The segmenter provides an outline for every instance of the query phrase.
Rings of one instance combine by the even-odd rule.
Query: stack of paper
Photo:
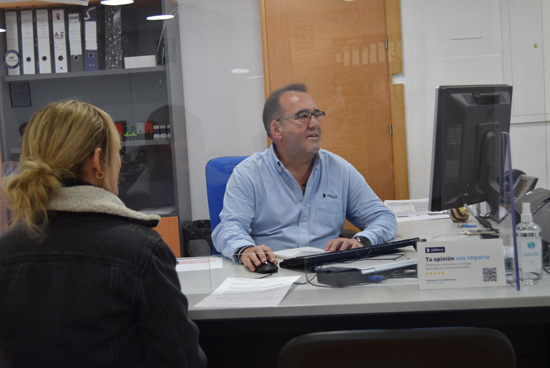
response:
[[[433,212],[429,211],[429,201],[427,197],[423,199],[403,200],[387,200],[383,203],[394,213],[397,218],[398,222],[422,220],[429,220],[443,218],[449,218],[447,211]]]

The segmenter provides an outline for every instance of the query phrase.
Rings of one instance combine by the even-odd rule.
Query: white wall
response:
[[[208,218],[204,173],[204,166],[210,158],[229,155],[246,155],[266,149],[266,137],[261,122],[261,115],[264,99],[263,78],[247,78],[262,76],[262,50],[258,0],[180,0],[179,9],[183,62],[184,87],[189,149],[193,220]],[[401,2],[404,74],[394,77],[394,83],[404,83],[405,95],[410,198],[428,197],[430,175],[435,91],[436,85],[453,84],[514,83],[513,67],[507,57],[512,51],[507,7],[510,2],[523,0],[407,0]],[[547,153],[547,128],[545,123],[532,124],[516,124],[511,127],[513,166],[539,177],[539,186],[548,187],[548,168],[544,158]],[[236,67],[251,69],[250,73],[237,75],[229,72]]]
[[[508,29],[507,17],[502,21],[502,5],[509,5],[498,0],[479,1],[475,0],[450,1],[428,0],[409,0],[401,2],[404,74],[394,80],[405,85],[406,118],[408,153],[410,198],[427,197],[429,193],[428,182],[430,174],[435,94],[435,86],[449,84],[518,83],[518,77],[512,73],[512,64],[502,56],[512,47],[505,31]],[[511,129],[512,153],[512,163],[514,168],[519,168],[528,173],[539,177],[539,186],[548,187],[547,167],[545,162],[547,141],[545,124],[514,124]],[[544,102],[537,90],[536,96],[542,104],[544,111]],[[530,91],[524,88],[514,92],[524,93]]]

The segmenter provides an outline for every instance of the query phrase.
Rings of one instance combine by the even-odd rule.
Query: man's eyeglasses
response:
[[[280,121],[286,119],[293,118],[298,119],[301,123],[305,124],[309,122],[312,116],[319,122],[323,121],[325,116],[325,112],[317,110],[312,113],[305,111],[300,111],[294,114],[277,119],[276,120],[276,121]]]

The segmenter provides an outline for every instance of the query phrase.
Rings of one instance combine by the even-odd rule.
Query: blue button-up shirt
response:
[[[238,249],[245,246],[265,245],[276,251],[284,249],[308,246],[324,248],[328,241],[338,237],[346,219],[363,231],[356,235],[367,237],[373,245],[384,243],[392,239],[397,234],[397,222],[395,216],[383,203],[371,189],[361,174],[349,163],[342,158],[330,152],[321,149],[314,158],[313,168],[304,194],[297,182],[278,159],[272,146],[262,153],[256,153],[236,166],[227,184],[223,209],[220,215],[221,223],[213,230],[212,237],[216,249],[226,257],[232,258]]]

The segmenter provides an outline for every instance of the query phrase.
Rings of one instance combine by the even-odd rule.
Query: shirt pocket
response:
[[[340,200],[326,197],[315,202],[315,213],[313,217],[315,222],[314,227],[321,233],[339,232],[343,226],[345,218],[343,202]]]

